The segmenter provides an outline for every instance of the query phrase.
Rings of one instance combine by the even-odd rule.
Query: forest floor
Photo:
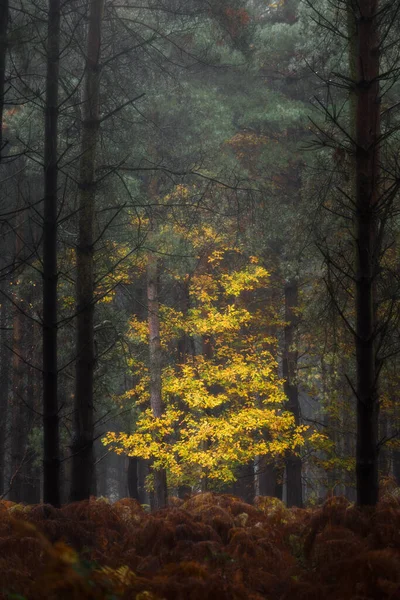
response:
[[[323,506],[312,509],[288,509],[276,499],[260,497],[253,507],[231,496],[208,493],[195,496],[185,501],[174,500],[169,508],[153,513],[145,512],[136,501],[127,499],[111,504],[101,499],[66,505],[59,510],[47,505],[24,506],[5,501],[0,502],[0,598],[10,600],[164,600],[400,600],[400,494],[398,489],[386,495],[375,510],[361,511],[339,496],[328,499]]]

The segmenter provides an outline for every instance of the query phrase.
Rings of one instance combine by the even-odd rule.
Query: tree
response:
[[[380,70],[379,47],[379,5],[377,0],[363,0],[360,4],[352,6],[353,18],[356,23],[355,46],[357,50],[357,79],[355,83],[357,94],[355,120],[355,258],[356,288],[355,304],[356,318],[355,344],[356,348],[357,383],[356,389],[357,405],[357,447],[356,464],[357,486],[357,502],[361,505],[375,505],[378,500],[379,489],[378,466],[378,437],[379,397],[378,392],[379,366],[377,362],[376,345],[377,322],[375,289],[381,251],[379,244],[379,233],[380,167],[380,90],[379,82]]]
[[[95,289],[94,274],[94,225],[96,192],[95,169],[100,123],[100,115],[99,111],[101,38],[104,4],[104,0],[91,0],[89,10],[84,96],[82,107],[83,112],[79,191],[79,234],[76,249],[76,299],[77,319],[76,372],[74,410],[74,436],[72,446],[72,469],[71,500],[76,501],[88,498],[92,489],[94,473],[94,418],[93,377],[96,359],[94,341],[94,293]]]
[[[1,0],[0,5],[0,163],[4,147],[3,134],[3,121],[6,86],[6,61],[8,46],[7,34],[8,32],[9,10],[9,4],[8,0]]]
[[[239,250],[220,245],[212,249],[207,245],[216,234],[206,226],[194,244],[202,256],[201,268],[190,276],[189,290],[191,306],[185,315],[171,307],[162,307],[161,342],[164,348],[170,347],[172,341],[187,336],[191,339],[193,347],[201,348],[179,363],[171,363],[163,368],[162,381],[164,412],[154,421],[152,409],[145,409],[138,417],[135,434],[109,433],[103,441],[119,452],[154,460],[156,468],[167,468],[172,485],[183,484],[197,485],[199,480],[228,482],[235,480],[235,470],[238,465],[247,463],[259,455],[279,456],[303,443],[304,426],[295,426],[293,415],[283,410],[284,396],[270,349],[273,342],[265,337],[263,326],[265,315],[247,308],[243,298],[264,287],[269,274],[253,259],[246,263]],[[132,363],[137,374],[142,373],[134,389],[124,396],[135,398],[141,404],[148,403],[150,375],[139,361]],[[132,334],[144,342],[146,338],[146,326],[134,318],[132,325]],[[231,266],[234,257],[243,268]]]
[[[57,284],[58,280],[57,257],[58,203],[58,110],[60,43],[60,0],[49,0],[47,56],[44,155],[44,205],[43,228],[43,432],[44,436],[43,449],[43,494],[44,502],[56,506],[60,505],[59,423],[58,389],[57,308]]]
[[[394,28],[399,7],[398,3],[381,3],[367,0],[358,4],[351,2],[336,7],[335,17],[325,4],[326,17],[320,6],[312,8],[319,24],[347,45],[347,64],[336,57],[336,65],[328,64],[329,75],[323,77],[328,93],[326,100],[316,98],[328,125],[316,127],[323,146],[332,150],[335,168],[330,175],[330,191],[324,203],[331,212],[330,227],[335,223],[337,238],[336,246],[326,242],[320,244],[329,268],[327,280],[329,292],[339,314],[352,337],[355,354],[355,384],[350,373],[346,373],[356,400],[357,429],[356,460],[357,502],[363,507],[377,504],[379,489],[379,450],[386,436],[379,440],[379,419],[382,376],[387,358],[399,352],[399,346],[392,336],[397,327],[398,281],[394,270],[389,276],[388,251],[394,240],[396,210],[394,206],[399,187],[396,174],[398,165],[391,146],[396,137],[397,127],[393,127],[386,117],[382,126],[382,116],[392,111],[396,104],[390,106],[390,91],[396,84],[399,72],[391,65],[396,46]],[[382,111],[382,100],[389,102],[389,108]],[[339,102],[346,109],[338,111]],[[390,44],[382,44],[382,40],[390,40]]]

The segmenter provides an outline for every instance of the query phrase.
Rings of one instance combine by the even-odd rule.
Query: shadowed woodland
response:
[[[400,598],[399,530],[400,472],[399,354],[400,350],[400,195],[400,0],[120,0],[0,0],[0,597],[9,600],[47,598],[164,600],[186,598],[371,600]]]

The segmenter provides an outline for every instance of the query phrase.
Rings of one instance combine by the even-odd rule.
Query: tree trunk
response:
[[[9,343],[9,336],[7,330],[7,319],[8,315],[7,306],[4,299],[1,305],[0,325],[1,329],[1,354],[0,377],[0,496],[5,492],[5,451],[7,427],[7,422],[9,397],[10,358],[11,358],[9,349],[6,347]]]
[[[281,469],[272,463],[268,462],[268,457],[262,456],[257,459],[257,469],[256,467],[258,482],[257,486],[258,488],[258,495],[263,496],[270,496],[278,498],[282,501],[282,484],[283,474]]]
[[[240,466],[238,470],[238,478],[233,485],[233,494],[238,496],[244,500],[242,501],[252,504],[254,500],[255,495],[254,462],[252,461],[248,463]]]
[[[23,353],[22,344],[22,339],[24,327],[24,317],[17,305],[21,300],[18,295],[20,287],[15,284],[14,300],[16,304],[13,308],[12,351],[11,367],[12,381],[11,410],[11,459],[10,500],[17,502],[23,502],[23,492],[24,466],[26,462],[27,443],[26,416],[26,410],[23,403],[26,401],[25,394],[24,368],[22,358]],[[15,260],[17,265],[21,262],[24,245],[24,239],[22,213],[18,212],[16,216],[15,229]],[[17,270],[17,278],[21,271]]]
[[[129,497],[139,500],[138,477],[138,457],[129,457],[127,477],[128,481],[128,487]]]
[[[4,142],[3,139],[3,123],[5,94],[6,60],[8,44],[7,36],[9,15],[9,0],[0,0],[0,163],[1,161]]]
[[[93,485],[94,463],[94,426],[93,422],[94,406],[93,388],[95,361],[94,332],[94,232],[95,199],[96,195],[95,184],[95,166],[100,124],[99,104],[101,35],[104,0],[91,0],[90,5],[87,45],[86,72],[83,105],[83,116],[80,170],[79,201],[79,233],[76,251],[77,266],[76,287],[77,313],[76,374],[76,384],[74,408],[74,438],[71,446],[72,454],[72,468],[71,501],[77,501],[89,498]]]
[[[356,333],[355,337],[357,382],[356,386],[357,408],[357,440],[356,457],[357,501],[359,505],[375,505],[378,500],[379,487],[378,474],[378,424],[379,414],[378,375],[375,352],[376,318],[374,291],[379,252],[377,240],[378,215],[377,210],[379,178],[379,155],[378,142],[380,131],[379,62],[379,40],[378,31],[377,0],[362,0],[354,10],[354,19],[357,19],[357,62],[356,141],[356,175],[355,180],[356,200],[355,223],[355,257],[356,291],[355,305],[356,321]]]
[[[392,459],[393,463],[393,475],[398,486],[400,487],[400,451],[398,450],[393,450],[393,455]]]
[[[23,364],[21,359],[22,347],[22,333],[23,327],[22,314],[18,309],[14,307],[13,327],[12,356],[12,393],[11,416],[11,487],[9,496],[11,501],[20,502],[24,501],[23,492],[24,465],[27,459],[26,434],[26,425],[24,417],[26,416],[23,403],[24,399],[24,375]]]
[[[60,0],[49,0],[48,23],[46,94],[45,121],[44,194],[43,255],[43,425],[43,501],[56,506],[60,506],[60,477],[59,432],[57,349],[57,290],[58,272],[57,265],[58,157],[57,135],[58,123],[59,60],[60,52]]]
[[[297,348],[295,348],[295,333],[298,319],[296,313],[298,306],[298,284],[295,279],[285,285],[285,317],[286,325],[284,331],[284,341],[283,364],[284,391],[288,399],[287,408],[294,416],[296,425],[300,424],[300,411],[299,394],[297,382],[297,363],[298,357]],[[293,506],[302,507],[303,503],[302,492],[302,462],[300,457],[295,452],[286,456],[287,500],[287,504],[289,507]]]
[[[149,344],[150,397],[150,403],[153,414],[156,419],[161,417],[163,413],[162,392],[162,359],[160,335],[159,305],[158,296],[158,271],[157,258],[151,253],[148,258],[147,271],[147,290],[148,312]],[[153,471],[154,479],[154,509],[164,508],[167,504],[167,486],[166,471],[162,469]]]
[[[33,447],[28,446],[26,465],[24,472],[24,480],[23,501],[29,504],[36,504],[40,503],[40,470],[37,464],[37,455],[36,451]],[[27,366],[26,405],[25,411],[26,417],[26,428],[29,435],[37,424],[36,414],[40,413],[40,407],[39,396],[36,392],[35,380],[36,372],[33,366]],[[34,363],[35,359],[35,349],[34,345],[35,325],[34,320],[29,320],[26,328],[27,332],[25,346],[29,362]],[[28,304],[34,304],[36,300],[30,292],[28,299]]]

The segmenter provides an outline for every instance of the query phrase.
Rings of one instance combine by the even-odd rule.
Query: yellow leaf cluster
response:
[[[249,309],[242,297],[244,293],[248,296],[266,288],[271,274],[259,264],[257,257],[246,258],[235,246],[233,250],[213,228],[204,225],[202,247],[197,237],[192,241],[200,248],[207,247],[207,260],[203,260],[201,267],[187,281],[191,307],[184,313],[166,305],[160,308],[162,346],[175,347],[182,336],[192,340],[192,353],[184,357],[180,364],[175,361],[165,364],[162,373],[163,415],[155,419],[148,404],[149,373],[140,361],[131,363],[132,373],[139,383],[126,396],[143,405],[132,434],[124,432],[111,432],[102,440],[117,452],[153,460],[153,468],[165,468],[174,482],[192,482],[204,477],[225,482],[235,480],[235,468],[259,455],[283,456],[288,450],[297,452],[304,443],[307,427],[295,425],[293,414],[284,410],[285,400],[282,381],[279,377],[277,360],[272,354],[277,341],[266,335],[269,322],[264,312],[258,309]],[[148,344],[148,323],[135,317],[130,322],[131,337],[135,343]],[[201,351],[207,344],[208,351]]]

